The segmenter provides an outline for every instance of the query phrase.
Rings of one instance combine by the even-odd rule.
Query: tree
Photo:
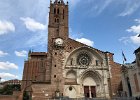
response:
[[[3,95],[12,95],[13,93],[13,91],[20,91],[21,89],[21,85],[8,85],[4,86],[1,90],[0,88],[0,94]]]

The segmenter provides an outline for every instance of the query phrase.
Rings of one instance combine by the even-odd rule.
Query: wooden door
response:
[[[89,87],[91,88],[91,97],[94,98],[96,97],[96,87],[94,86]]]
[[[89,97],[88,98],[90,97],[89,90],[89,86],[84,86],[84,91],[85,97]]]

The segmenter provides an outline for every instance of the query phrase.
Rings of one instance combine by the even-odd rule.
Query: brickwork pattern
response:
[[[104,56],[107,55],[107,59],[106,60],[111,76],[109,80],[108,79],[108,84],[110,84],[109,92],[110,91],[116,92],[117,90],[115,87],[120,84],[121,77],[120,76],[120,65],[115,63],[113,60],[113,54],[108,52],[107,53],[91,47],[76,41],[72,39],[68,38],[68,5],[62,2],[60,3],[59,4],[57,0],[55,2],[50,4],[49,22],[48,29],[48,53],[42,52],[33,52],[29,53],[29,59],[24,63],[24,67],[22,85],[22,90],[31,91],[31,89],[34,97],[34,99],[32,100],[38,100],[39,98],[43,98],[41,100],[44,98],[46,98],[45,95],[45,91],[47,91],[48,95],[47,99],[55,96],[55,92],[58,91],[60,92],[60,95],[63,95],[65,82],[65,78],[63,77],[64,65],[65,67],[64,63],[66,59],[66,53],[70,53],[69,54],[73,51],[81,47],[86,47],[90,48],[94,50],[99,54],[104,55]],[[60,38],[64,40],[64,43],[62,47],[61,48],[57,48],[55,44],[55,40],[56,38]],[[59,22],[56,22],[56,19],[59,19]]]

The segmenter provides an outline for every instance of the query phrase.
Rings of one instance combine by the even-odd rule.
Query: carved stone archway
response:
[[[81,83],[80,81],[82,89],[81,91],[83,91],[84,96],[90,98],[100,97],[101,96],[103,84],[101,75],[96,71],[90,69],[85,71],[80,75],[80,79]]]

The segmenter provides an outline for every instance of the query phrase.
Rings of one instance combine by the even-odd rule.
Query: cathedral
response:
[[[121,69],[120,64],[114,62],[113,57],[114,54],[110,52],[106,51],[99,50],[95,48],[88,46],[87,45],[76,41],[70,38],[69,37],[69,8],[68,10],[69,5],[68,2],[66,3],[62,0],[55,0],[54,2],[50,1],[49,21],[48,28],[48,48],[47,52],[37,52],[29,51],[28,56],[28,60],[24,62],[24,66],[22,82],[22,91],[27,92],[30,97],[34,100],[44,100],[47,98],[56,98],[60,97],[77,98],[110,98],[117,95],[118,91],[121,91]]]

